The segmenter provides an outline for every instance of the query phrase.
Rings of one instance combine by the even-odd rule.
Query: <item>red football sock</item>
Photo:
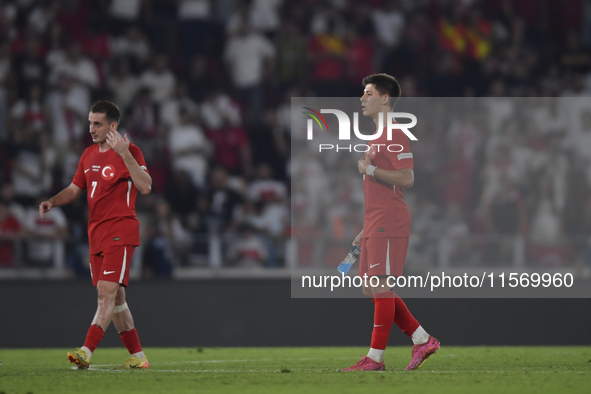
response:
[[[126,347],[130,354],[134,354],[142,351],[142,349],[137,332],[135,328],[119,333],[119,335],[125,347]]]
[[[87,347],[92,352],[94,352],[96,348],[104,336],[105,332],[100,326],[96,325],[91,325],[87,333],[86,339],[83,346]]]
[[[410,337],[420,325],[408,309],[406,305],[401,298],[397,297],[395,300],[395,311],[394,322],[404,333]]]
[[[372,334],[371,348],[375,349],[384,350],[386,347],[392,325],[394,321],[395,311],[396,303],[395,305],[396,296],[393,291],[377,294],[374,298],[375,302],[374,317],[374,326]]]

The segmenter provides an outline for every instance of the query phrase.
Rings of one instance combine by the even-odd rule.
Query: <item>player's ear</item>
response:
[[[112,130],[117,130],[118,124],[118,122],[117,121],[113,121],[112,123],[111,121],[110,128]]]
[[[388,105],[390,100],[389,94],[388,96],[387,94],[381,97],[382,106],[383,105]]]

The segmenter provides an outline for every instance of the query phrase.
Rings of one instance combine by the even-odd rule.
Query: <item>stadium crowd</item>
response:
[[[142,149],[154,182],[152,195],[138,197],[137,210],[142,227],[144,275],[168,276],[175,265],[207,265],[212,236],[221,238],[224,266],[285,266],[285,242],[293,230],[311,233],[328,224],[335,239],[350,242],[361,224],[362,200],[347,210],[328,209],[331,200],[314,195],[314,186],[327,183],[320,177],[306,176],[308,195],[290,197],[291,181],[302,182],[302,172],[321,175],[323,163],[303,163],[304,157],[291,158],[290,96],[361,96],[361,78],[378,71],[398,77],[404,97],[565,97],[536,110],[532,130],[524,131],[518,123],[501,121],[518,109],[509,101],[498,101],[496,116],[486,123],[434,114],[442,122],[414,144],[417,183],[409,196],[416,241],[412,249],[424,253],[442,232],[465,234],[525,234],[539,244],[562,247],[564,237],[591,232],[591,140],[591,106],[582,97],[591,96],[591,3],[583,1],[533,0],[249,0],[0,0],[0,265],[14,265],[13,237],[27,240],[24,256],[28,265],[42,265],[51,260],[51,242],[56,239],[67,240],[66,259],[72,272],[85,274],[86,206],[83,198],[70,206],[52,210],[45,221],[38,218],[37,203],[70,184],[82,151],[91,143],[87,130],[88,109],[96,99],[108,99],[120,106],[123,114],[120,130]],[[321,200],[316,218],[290,226],[290,205]],[[583,250],[555,250],[560,264]],[[354,189],[361,189],[360,180],[339,179]]]

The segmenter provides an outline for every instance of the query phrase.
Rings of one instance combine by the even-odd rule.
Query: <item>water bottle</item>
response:
[[[347,274],[353,264],[356,262],[360,255],[360,247],[358,246],[354,246],[350,251],[345,258],[339,265],[337,268],[338,271],[343,274]]]

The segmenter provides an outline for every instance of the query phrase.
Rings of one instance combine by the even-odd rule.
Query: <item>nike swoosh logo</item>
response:
[[[87,169],[83,172],[85,173],[89,171],[91,169]]]
[[[115,271],[106,271],[106,270],[102,273],[105,275],[111,274],[117,272]]]
[[[374,327],[381,327],[385,325],[375,325],[374,323]]]
[[[140,366],[139,362],[138,364],[132,365],[130,365],[130,368],[138,368],[136,367]]]
[[[370,269],[381,264],[382,263],[376,263],[378,264],[370,265]]]

